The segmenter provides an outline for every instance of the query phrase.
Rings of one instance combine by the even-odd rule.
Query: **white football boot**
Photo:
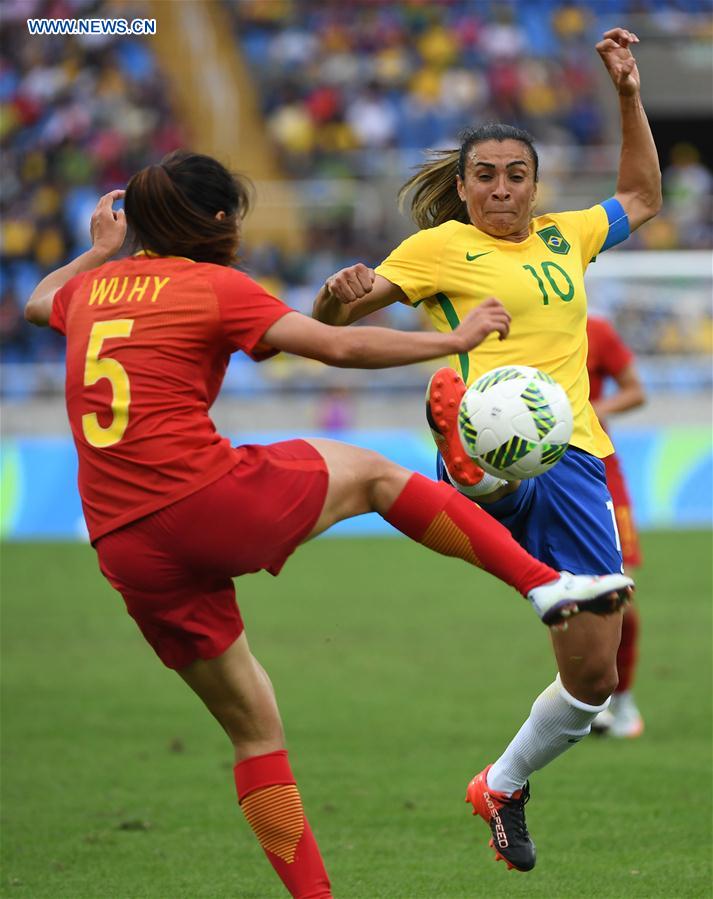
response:
[[[573,575],[568,572],[561,572],[558,580],[535,588],[529,592],[527,597],[543,623],[549,626],[565,627],[569,618],[583,611],[593,612],[599,614],[608,614],[621,608],[630,598],[634,584],[633,579],[621,574],[609,574],[600,576],[586,575]]]
[[[635,702],[631,690],[613,694],[608,708],[597,715],[592,723],[592,730],[597,733],[618,738],[635,738],[642,735],[644,728],[644,722],[640,712]]]

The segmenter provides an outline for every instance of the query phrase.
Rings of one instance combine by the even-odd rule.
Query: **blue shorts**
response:
[[[606,481],[604,465],[601,460],[578,448],[570,447],[560,461],[549,471],[537,477],[522,481],[520,487],[513,493],[494,503],[484,504],[482,508],[509,529],[515,539],[531,554],[557,570],[566,570],[574,574],[604,574],[622,571],[622,558],[613,505]],[[437,461],[438,477],[449,481],[439,453]]]

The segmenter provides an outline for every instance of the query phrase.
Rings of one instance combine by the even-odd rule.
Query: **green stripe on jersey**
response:
[[[452,330],[456,329],[461,322],[451,300],[446,294],[438,292],[436,297]],[[469,357],[467,353],[461,353],[458,358],[463,379],[467,385],[469,370]]]

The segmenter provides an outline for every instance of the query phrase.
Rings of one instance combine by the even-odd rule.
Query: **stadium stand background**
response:
[[[242,266],[293,307],[307,313],[324,277],[357,260],[373,265],[413,227],[396,207],[396,192],[427,147],[455,146],[461,128],[475,121],[499,119],[523,125],[535,133],[542,162],[541,208],[581,208],[612,194],[618,154],[616,99],[592,47],[605,27],[624,22],[643,38],[637,54],[664,175],[665,205],[662,215],[593,267],[588,286],[593,308],[608,314],[637,353],[652,402],[627,419],[627,426],[699,425],[710,421],[712,322],[710,252],[713,243],[713,130],[711,126],[711,3],[691,0],[602,0],[598,4],[550,2],[337,3],[332,0],[210,0],[106,2],[99,0],[3,0],[0,27],[3,57],[0,73],[2,192],[0,332],[4,435],[68,434],[61,401],[63,341],[49,330],[30,329],[21,318],[24,301],[38,277],[87,248],[89,214],[100,193],[125,183],[129,174],[182,144],[213,154],[255,179],[258,206],[246,225]],[[315,363],[281,357],[259,366],[237,356],[231,364],[224,397],[215,405],[218,425],[234,433],[281,428],[341,433],[353,428],[421,428],[421,393],[431,367],[421,366],[378,373],[327,370]],[[147,37],[30,37],[25,20],[29,17],[156,17],[157,35]],[[423,323],[413,311],[396,305],[380,314],[381,323],[402,328],[419,328]]]

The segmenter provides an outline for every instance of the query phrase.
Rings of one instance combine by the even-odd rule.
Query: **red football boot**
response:
[[[489,824],[492,836],[489,844],[495,851],[495,860],[505,860],[508,868],[524,872],[534,869],[536,861],[536,850],[528,832],[525,819],[524,808],[530,797],[528,782],[521,790],[509,795],[489,789],[487,782],[487,774],[492,766],[490,765],[471,780],[468,786],[465,801],[473,805],[473,814],[481,817]]]
[[[430,378],[426,393],[426,416],[433,438],[442,457],[449,476],[460,485],[474,486],[482,480],[484,472],[466,452],[461,441],[458,428],[458,415],[460,403],[466,390],[465,381],[450,367],[442,367]]]

